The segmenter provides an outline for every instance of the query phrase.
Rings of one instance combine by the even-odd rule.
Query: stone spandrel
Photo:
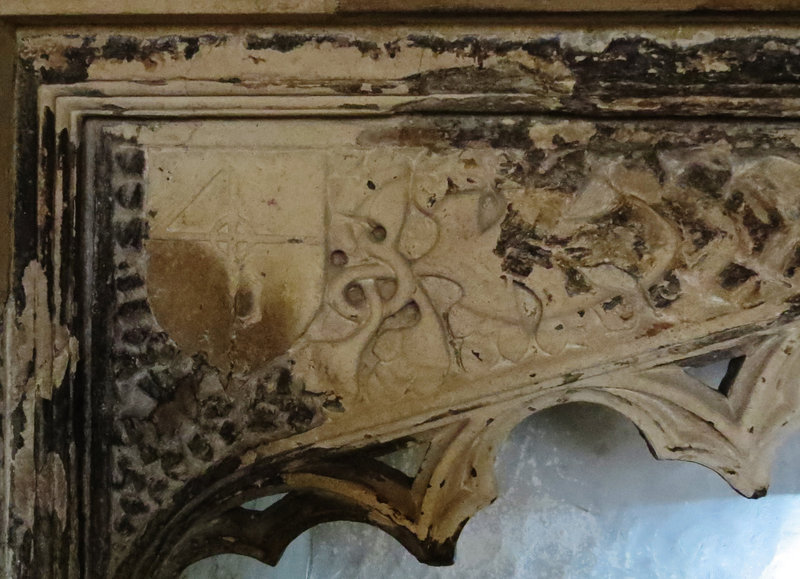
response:
[[[147,291],[156,319],[184,353],[203,355],[222,372],[253,370],[278,358],[289,360],[308,388],[359,401],[388,401],[452,390],[481,391],[476,381],[492,375],[492,390],[514,387],[525,377],[581,356],[589,367],[593,360],[627,360],[631,354],[701,339],[723,317],[733,326],[765,321],[790,309],[795,300],[800,230],[792,201],[800,173],[796,131],[791,125],[625,121],[552,121],[534,118],[412,117],[390,120],[272,120],[249,127],[244,147],[236,122],[195,125],[199,146],[174,147],[175,128],[140,129],[148,160],[146,206],[149,222]],[[757,143],[769,138],[776,144],[767,154]]]
[[[117,438],[109,445],[111,476],[112,569],[141,564],[127,555],[130,542],[151,540],[147,527],[169,520],[164,532],[179,537],[201,510],[171,511],[187,487],[204,493],[197,480],[228,480],[225,492],[265,493],[237,479],[252,466],[276,488],[322,488],[321,496],[290,494],[263,521],[271,529],[284,510],[323,508],[331,484],[344,500],[332,518],[358,517],[387,503],[371,486],[382,479],[402,513],[384,525],[424,560],[447,561],[462,523],[493,496],[491,465],[497,443],[525,414],[575,400],[603,402],[635,420],[659,457],[692,460],[712,467],[747,497],[765,493],[769,452],[753,451],[773,444],[795,413],[795,394],[781,377],[794,365],[798,228],[794,204],[800,140],[794,123],[654,120],[558,120],[534,116],[398,115],[393,116],[161,122],[89,122],[98,170],[93,182],[101,221],[98,246],[113,272],[113,386],[107,393]],[[349,452],[371,442],[392,444],[403,427],[425,452],[415,482],[379,460],[344,471],[332,463],[281,462],[289,449],[334,441]],[[725,388],[714,390],[681,369],[723,354],[738,360]],[[234,509],[190,533],[229,536],[243,512]],[[166,576],[195,556],[188,550],[161,570]],[[223,495],[193,501],[236,501]]]
[[[118,471],[146,462],[151,449],[166,450],[154,477],[170,492],[147,487],[148,500],[132,504],[127,486],[114,497],[114,519],[121,543],[143,534],[147,508],[158,517],[185,485],[222,457],[241,456],[245,468],[278,448],[336,437],[382,436],[403,419],[417,419],[415,437],[425,452],[414,485],[376,464],[323,476],[290,468],[281,484],[298,487],[340,485],[342,497],[380,512],[387,500],[370,495],[374,479],[396,484],[396,525],[447,546],[432,556],[444,561],[465,519],[492,498],[491,463],[498,439],[526,412],[575,400],[600,400],[633,418],[660,457],[692,460],[713,467],[745,496],[762,496],[766,487],[768,455],[780,425],[794,419],[796,395],[781,376],[793,368],[796,330],[778,331],[796,317],[799,226],[795,203],[800,173],[800,137],[793,123],[642,120],[557,120],[528,116],[396,116],[391,118],[273,119],[252,123],[221,121],[129,125],[116,129],[144,155],[141,206],[149,228],[139,253],[126,261],[141,264],[154,329],[174,346],[175,360],[192,359],[192,374],[174,380],[176,390],[124,428],[136,444],[113,449]],[[724,351],[742,362],[730,376],[732,387],[715,391],[670,363]],[[475,409],[478,416],[423,431],[430,414],[447,406],[446,417]],[[197,532],[227,536],[242,511],[233,512]],[[292,496],[283,500],[305,510],[312,498]]]

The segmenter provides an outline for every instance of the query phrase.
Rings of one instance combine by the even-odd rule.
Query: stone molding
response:
[[[592,2],[585,0],[410,0],[401,4],[384,0],[238,0],[234,1],[202,0],[166,4],[152,0],[121,0],[112,4],[90,0],[70,0],[66,2],[56,2],[52,0],[38,0],[34,3],[23,0],[6,0],[0,8],[0,16],[121,15],[128,16],[201,15],[320,15],[386,13],[465,13],[474,12],[495,13],[644,12],[717,11],[791,11],[800,8],[798,0],[603,0]]]

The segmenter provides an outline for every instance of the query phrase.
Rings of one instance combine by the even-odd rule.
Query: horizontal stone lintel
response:
[[[95,0],[38,0],[34,2],[27,0],[4,0],[0,6],[0,17],[27,16],[78,16],[109,15],[125,16],[192,15],[224,15],[283,14],[314,15],[374,12],[381,13],[444,12],[448,13],[477,11],[484,12],[664,12],[700,11],[800,11],[800,0],[540,0],[408,0],[402,4],[384,0],[183,0],[167,3],[156,0],[122,0],[112,3]]]

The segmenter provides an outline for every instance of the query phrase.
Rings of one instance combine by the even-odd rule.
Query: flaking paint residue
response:
[[[65,532],[67,521],[68,485],[66,472],[61,456],[55,452],[48,452],[37,473],[34,443],[37,430],[46,427],[36,421],[36,409],[42,400],[50,400],[65,378],[69,368],[74,371],[77,355],[77,341],[66,328],[53,323],[48,306],[46,276],[41,264],[34,261],[25,268],[22,280],[23,305],[10,298],[0,324],[5,330],[3,337],[3,354],[0,358],[0,381],[3,387],[3,485],[4,501],[8,506],[8,536],[4,538],[9,549],[6,560],[6,571],[25,555],[28,538],[34,526],[37,508],[54,515],[60,532]]]

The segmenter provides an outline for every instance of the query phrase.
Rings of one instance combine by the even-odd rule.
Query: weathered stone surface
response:
[[[466,520],[494,497],[492,470],[497,443],[525,416],[551,406],[580,400],[610,406],[635,421],[658,457],[697,461],[715,470],[746,497],[766,493],[771,454],[798,417],[797,356],[800,136],[796,123],[799,72],[793,66],[800,36],[789,26],[708,32],[701,28],[604,30],[445,26],[426,31],[384,26],[317,29],[116,30],[26,31],[19,37],[16,198],[13,290],[3,322],[4,452],[9,495],[6,568],[28,574],[34,561],[51,576],[171,577],[194,560],[220,552],[243,553],[274,563],[292,538],[315,523],[339,519],[366,521],[385,529],[424,562],[447,563]],[[711,389],[682,369],[725,357],[733,359],[721,388]],[[419,468],[401,470],[380,459],[405,444],[419,448]],[[285,491],[289,494],[261,515],[239,507],[252,498]]]

